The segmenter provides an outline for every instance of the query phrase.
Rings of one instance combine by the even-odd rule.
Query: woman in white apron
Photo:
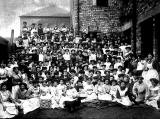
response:
[[[145,84],[149,86],[147,87],[150,87],[152,85],[150,81],[151,78],[156,78],[159,82],[159,75],[156,69],[153,68],[153,62],[148,62],[147,65],[148,70],[145,76],[144,77],[144,83],[147,83]]]
[[[14,67],[13,69],[12,80],[12,85],[13,83],[12,90],[12,98],[15,99],[16,98],[16,94],[19,89],[19,85],[22,81],[22,78],[20,73],[18,69],[18,67]]]
[[[157,109],[159,109],[157,102],[159,99],[160,101],[160,90],[159,81],[157,79],[153,78],[151,79],[150,80],[152,85],[149,89],[149,93],[146,99],[146,104],[156,108]]]
[[[89,102],[94,100],[97,99],[96,89],[92,83],[90,78],[89,80],[88,78],[87,83],[88,84],[84,85],[84,91],[86,94],[87,98],[81,101],[84,102]]]
[[[148,87],[152,86],[151,82],[150,81],[151,78],[157,78],[155,79],[159,80],[159,76],[158,72],[157,67],[159,67],[159,64],[154,60],[156,59],[154,59],[152,54],[148,54],[146,66],[145,70],[149,70],[147,71],[143,71],[142,75],[144,79],[144,84],[145,82]]]
[[[0,95],[0,118],[12,118],[16,116],[17,114],[18,116],[18,111],[16,107],[18,106],[15,105],[15,101],[12,99],[11,94],[7,89],[7,86],[4,82],[1,86]],[[10,98],[12,101],[12,103],[10,102],[9,101]]]
[[[120,85],[117,91],[116,101],[122,105],[124,106],[128,106],[127,107],[132,105],[132,103],[129,98],[127,92],[128,92],[128,88],[126,86],[125,82],[121,81],[123,82],[120,82]]]
[[[51,97],[52,103],[52,109],[57,108],[59,108],[60,94],[58,90],[58,83],[55,81],[54,80],[53,86],[50,87],[50,91],[52,98]]]
[[[112,96],[112,101],[115,102],[116,96],[117,91],[119,87],[117,84],[117,81],[113,79],[111,82],[110,92],[111,98]]]
[[[111,95],[109,94],[110,88],[111,87],[108,87],[107,80],[105,85],[104,82],[99,80],[97,85],[96,86],[97,93],[98,97],[98,100],[102,100],[111,101],[112,99]]]
[[[136,82],[135,83],[133,86],[133,87],[132,91],[134,96],[135,96],[135,104],[145,103],[144,102],[148,92],[148,87],[143,81],[143,77],[138,77],[137,79],[139,80]]]
[[[71,86],[70,82],[66,82],[67,89],[66,87],[66,89],[62,94],[60,98],[59,105],[61,108],[64,108],[66,100],[67,101],[71,102],[77,100],[78,96],[78,91],[77,93],[76,89]]]

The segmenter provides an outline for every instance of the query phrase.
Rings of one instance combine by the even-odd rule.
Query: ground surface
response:
[[[160,119],[160,112],[150,107],[134,107],[129,109],[125,109],[121,107],[115,106],[113,107],[107,107],[99,109],[98,108],[88,107],[84,107],[76,111],[77,112],[70,113],[66,110],[50,109],[38,109],[25,115],[22,117],[20,118],[27,119]]]

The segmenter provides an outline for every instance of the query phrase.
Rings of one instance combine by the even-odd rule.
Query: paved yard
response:
[[[27,119],[62,119],[160,119],[160,112],[152,108],[148,107],[136,107],[129,109],[124,109],[120,107],[108,107],[101,109],[99,109],[91,107],[84,107],[75,112],[71,113],[65,110],[61,110],[55,109],[56,110],[48,109],[38,109],[33,112],[28,113],[30,114],[25,115],[22,117],[20,118]]]

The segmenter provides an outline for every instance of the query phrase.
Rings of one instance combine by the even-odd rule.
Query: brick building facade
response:
[[[160,26],[160,1],[158,0],[136,0],[136,7],[137,17],[136,42],[136,49],[137,53],[142,55],[142,57],[146,57],[148,53],[154,54],[156,58],[160,60],[160,50],[158,47],[160,44]],[[124,23],[133,21],[132,20],[133,8],[133,0],[127,0],[128,2],[129,3],[125,3],[124,2],[125,6],[123,6],[123,19]],[[133,36],[133,28],[131,23],[130,28],[129,28],[123,31],[124,32],[128,31],[128,29],[132,29],[130,31],[131,36]],[[122,1],[124,0],[120,0]]]
[[[158,45],[160,45],[160,35],[159,37],[160,31],[160,1],[158,0],[140,0],[137,5],[137,16],[138,14],[137,21],[137,44],[141,44],[139,45],[137,45],[137,52],[139,52],[143,57],[147,56],[148,53],[154,54],[154,56],[158,59],[160,59],[160,48],[159,50]]]
[[[141,43],[140,48],[139,48],[142,55],[145,56],[149,53],[153,53],[157,59],[160,59],[160,48],[159,50],[158,45],[160,45],[160,35],[159,37],[160,31],[160,1],[158,0],[141,0],[138,2],[137,9],[138,18],[137,31],[137,41]]]
[[[111,32],[115,32],[119,31],[120,27],[119,18],[120,11],[119,10],[119,6],[120,4],[116,1],[118,0],[108,0],[107,4],[105,5],[107,6],[98,6],[97,1],[98,0],[72,0],[71,3],[71,11],[73,27],[76,33],[79,31],[85,32],[96,31],[107,33],[109,34]]]

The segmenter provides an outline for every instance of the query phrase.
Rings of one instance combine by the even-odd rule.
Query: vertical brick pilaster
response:
[[[80,31],[88,31],[88,30],[92,31],[99,30],[97,31],[108,33],[113,31],[117,31],[118,28],[119,30],[119,19],[120,11],[118,9],[118,4],[114,4],[116,3],[115,1],[117,0],[110,0],[109,5],[111,6],[101,7],[97,7],[97,6],[93,4],[93,0],[79,0],[79,20]],[[73,27],[76,33],[78,29],[78,23],[77,19],[78,15],[77,14],[78,6],[77,2],[78,0],[72,0],[74,1],[72,9],[72,15]]]

